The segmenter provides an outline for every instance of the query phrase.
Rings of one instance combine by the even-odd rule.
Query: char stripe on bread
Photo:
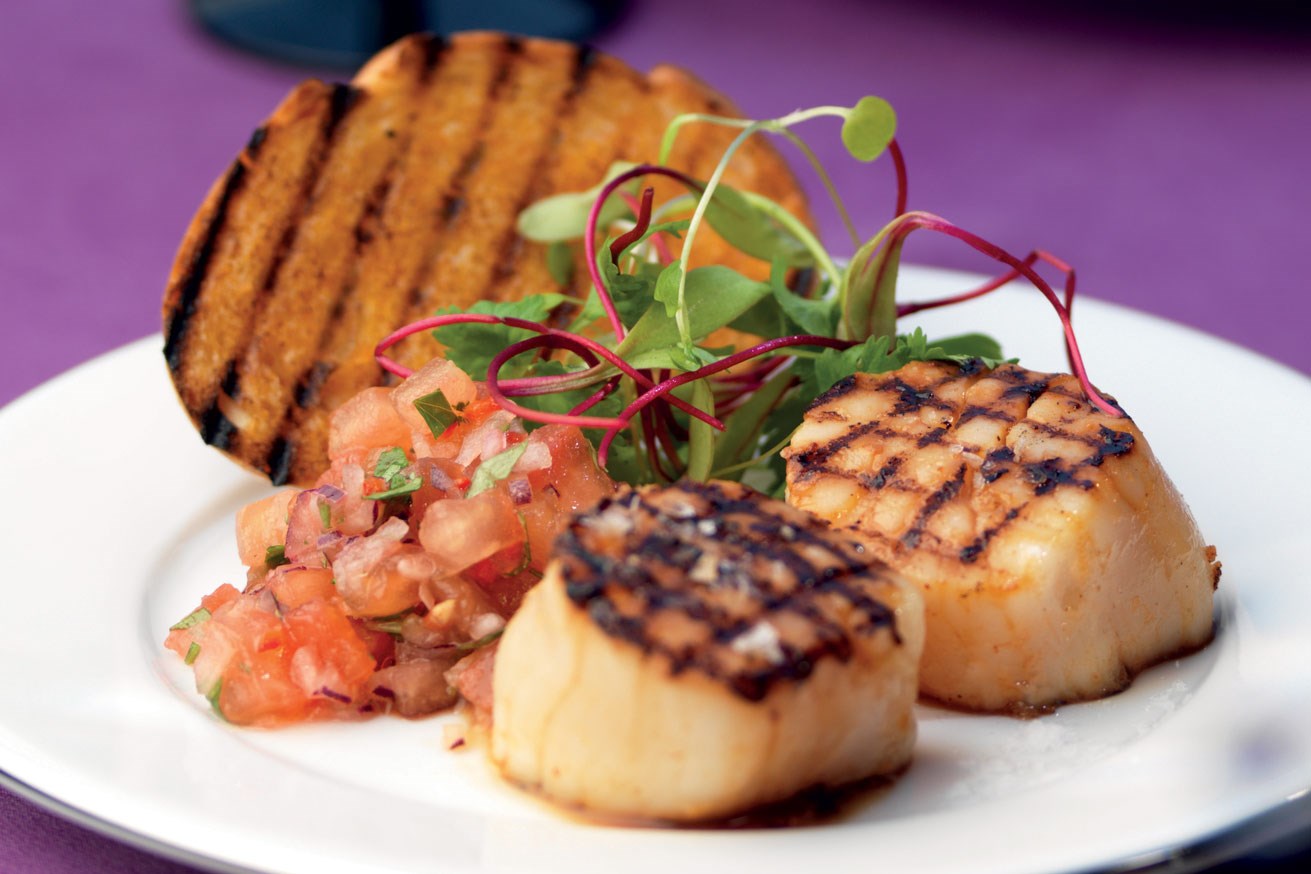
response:
[[[205,440],[278,482],[310,483],[326,465],[326,431],[330,412],[360,390],[387,380],[371,355],[374,343],[393,329],[445,306],[467,307],[482,299],[516,299],[534,291],[588,291],[586,266],[578,254],[573,289],[560,289],[546,268],[543,245],[518,238],[514,224],[523,206],[556,192],[591,187],[615,160],[654,160],[665,124],[677,113],[713,111],[722,100],[682,71],[659,67],[645,77],[613,58],[572,44],[478,32],[450,38],[409,37],[377,55],[347,86],[308,81],[291,92],[211,190],[182,242],[164,300],[165,354],[180,397]],[[764,143],[749,143],[727,181],[768,195],[804,216],[802,197],[782,160]],[[686,129],[672,163],[706,177],[731,131]],[[419,336],[397,347],[398,360],[415,367],[440,350],[431,337]],[[657,183],[665,197],[679,192]]]

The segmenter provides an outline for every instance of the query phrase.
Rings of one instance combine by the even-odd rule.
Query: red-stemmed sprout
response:
[[[457,324],[496,324],[528,331],[534,336],[507,345],[492,358],[485,376],[488,393],[502,408],[529,421],[572,425],[604,431],[598,443],[598,459],[603,466],[618,435],[635,428],[636,441],[644,448],[649,468],[659,479],[674,480],[687,470],[677,448],[690,437],[687,426],[674,416],[676,410],[718,431],[725,430],[724,420],[777,378],[773,398],[799,383],[787,369],[800,347],[846,350],[864,341],[865,335],[916,312],[971,301],[1023,277],[1049,301],[1061,322],[1069,364],[1091,404],[1111,417],[1125,414],[1091,385],[1070,320],[1075,291],[1075,270],[1054,255],[1038,249],[1022,259],[934,214],[906,211],[908,189],[905,159],[895,137],[886,144],[897,177],[894,220],[864,248],[852,268],[861,290],[843,301],[855,315],[846,338],[805,333],[768,339],[693,369],[682,371],[635,369],[609,346],[587,335],[520,318],[472,313],[443,315],[413,322],[385,337],[375,348],[376,359],[385,370],[404,379],[411,371],[385,354],[394,344],[417,333]],[[940,299],[892,306],[879,295],[892,294],[901,247],[911,231],[926,229],[960,240],[1008,269],[975,289]],[[666,165],[642,164],[621,172],[603,185],[588,212],[583,238],[588,272],[617,347],[627,332],[596,260],[602,210],[612,194],[625,199],[634,214],[634,226],[611,242],[609,255],[617,268],[623,253],[645,239],[663,265],[674,260],[660,233],[651,233],[653,188],[645,187],[639,199],[621,188],[630,181],[653,175],[673,179],[701,197],[712,187]],[[543,351],[577,356],[584,368],[543,376],[501,378],[504,365],[522,354]],[[592,389],[566,413],[544,412],[521,404],[513,398],[537,396]],[[714,381],[707,405],[718,412],[718,417],[674,395],[675,390],[702,380]],[[589,412],[619,390],[625,378],[632,381],[633,397],[617,415],[599,416]],[[1045,263],[1065,276],[1062,296],[1034,268]],[[867,305],[871,315],[860,315]]]
[[[978,288],[955,296],[932,302],[899,306],[896,311],[898,317],[926,309],[967,301],[996,290],[1017,277],[1023,277],[1045,297],[1056,312],[1062,326],[1068,360],[1072,371],[1090,402],[1105,414],[1120,418],[1125,414],[1116,404],[1102,396],[1089,379],[1073,328],[1071,311],[1075,290],[1075,274],[1073,269],[1062,260],[1042,251],[1034,252],[1022,260],[1002,248],[933,214],[922,212],[911,212],[899,216],[890,227],[884,246],[885,250],[896,250],[910,233],[917,229],[931,230],[959,240],[992,259],[1007,266],[1009,271]],[[1034,268],[1039,261],[1047,262],[1065,274],[1066,279],[1063,300]],[[879,265],[880,270],[887,266],[884,262]]]

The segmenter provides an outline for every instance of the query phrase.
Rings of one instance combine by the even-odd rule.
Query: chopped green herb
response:
[[[398,483],[385,490],[363,496],[369,500],[388,500],[410,495],[421,487],[423,480],[419,475],[412,473],[405,476],[398,476],[393,481]]]
[[[470,652],[484,647],[494,642],[502,636],[504,629],[502,628],[488,634],[476,640],[463,643],[456,646],[457,652]]]
[[[169,630],[182,630],[190,628],[200,623],[207,621],[211,618],[211,613],[207,608],[201,607],[171,626]]]
[[[363,496],[369,500],[387,500],[409,495],[418,490],[422,484],[422,478],[414,471],[407,471],[409,460],[404,450],[398,447],[393,447],[381,452],[373,472],[375,476],[384,480],[386,486],[384,490]]]
[[[438,438],[457,421],[463,418],[464,403],[452,405],[442,390],[439,389],[414,401],[414,406],[424,420],[434,438]]]
[[[186,665],[192,665],[201,652],[201,648],[198,643],[192,642],[189,647],[184,657],[184,661]]]
[[[265,564],[267,568],[272,569],[290,563],[285,553],[285,545],[275,544],[267,547],[265,554]]]
[[[404,450],[399,447],[392,447],[380,453],[372,475],[389,482],[410,462]]]
[[[503,481],[509,476],[514,466],[527,448],[527,442],[521,442],[483,461],[473,475],[466,497],[472,497],[495,486],[497,482]]]
[[[220,705],[220,698],[222,686],[222,678],[219,678],[207,694],[206,698],[209,702],[215,714],[226,721],[226,717],[224,715]]]

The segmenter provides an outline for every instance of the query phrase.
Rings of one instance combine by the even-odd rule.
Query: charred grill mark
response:
[[[839,399],[857,388],[857,380],[855,375],[850,375],[840,380],[817,397],[810,405],[807,412],[813,411],[834,401]]]
[[[560,142],[564,123],[572,111],[576,98],[585,86],[587,75],[592,68],[595,52],[589,47],[580,45],[575,48],[574,62],[570,77],[570,85],[557,107],[551,129],[543,140],[545,145],[535,158],[532,171],[525,177],[526,184],[517,197],[514,212],[516,216],[537,199],[547,175],[546,169],[554,158]],[[504,235],[498,248],[504,255],[496,262],[490,282],[489,296],[497,297],[496,288],[519,269],[518,265],[523,253],[524,241],[513,224]]]
[[[466,204],[465,191],[469,180],[482,161],[486,148],[485,136],[502,92],[510,78],[515,60],[522,50],[522,43],[518,38],[510,37],[505,40],[499,63],[482,104],[479,121],[475,129],[477,133],[468,142],[457,170],[448,183],[435,217],[443,237],[463,212]],[[409,290],[406,303],[407,319],[417,318],[424,311],[427,294],[424,285],[425,280],[421,280]],[[434,284],[441,280],[433,270],[440,249],[436,246],[417,276],[427,278],[426,282]]]
[[[245,159],[250,159],[256,156],[267,137],[267,126],[261,125],[253,131],[247,143],[243,157]]]
[[[895,377],[879,388],[883,391],[890,391],[896,394],[898,399],[891,413],[893,415],[904,415],[916,412],[925,407],[940,410],[950,410],[951,406],[936,395],[931,387],[919,389]]]
[[[1076,475],[1082,464],[1076,465],[1071,469],[1066,468],[1060,459],[1045,459],[1039,462],[1024,464],[1023,469],[1029,481],[1035,485],[1035,495],[1047,494],[1059,486],[1070,484],[1076,485],[1086,490],[1093,488],[1094,482],[1084,479],[1079,479]]]
[[[1003,521],[994,526],[984,530],[974,541],[960,550],[958,557],[961,562],[967,564],[975,562],[986,549],[992,539],[1020,514],[1019,508],[1011,508],[1004,516]]]
[[[885,436],[893,436],[877,421],[869,421],[858,424],[826,444],[819,444],[794,455],[791,459],[805,466],[821,465],[860,438],[872,433]]]
[[[974,376],[987,370],[987,366],[983,359],[977,357],[973,357],[964,361],[959,364],[959,376],[968,377]]]
[[[1008,447],[1003,447],[992,451],[988,454],[980,468],[980,473],[985,483],[993,483],[1007,472],[1009,463],[1013,462],[1015,458],[1013,450]]]
[[[398,152],[389,163],[386,169],[368,196],[363,212],[353,231],[357,254],[361,252],[373,239],[377,231],[384,205],[391,190],[395,183],[401,156]]]
[[[912,526],[899,539],[907,547],[914,548],[918,546],[926,526],[930,519],[944,506],[956,497],[963,485],[966,471],[965,465],[961,465],[954,476],[931,493],[918,513]]]
[[[1099,429],[1100,443],[1095,454],[1088,463],[1092,466],[1099,467],[1107,457],[1113,457],[1127,454],[1132,451],[1135,445],[1135,439],[1132,433],[1112,429],[1102,425]]]
[[[868,489],[877,490],[883,489],[904,463],[904,459],[899,456],[894,456],[885,463],[875,474],[861,473],[857,475],[857,480]]]
[[[767,511],[745,490],[734,496],[715,484],[684,483],[669,490],[689,496],[685,514],[675,499],[661,507],[636,491],[604,501],[588,516],[575,518],[557,543],[567,595],[607,634],[667,658],[674,673],[695,669],[719,680],[747,700],[758,701],[777,683],[806,678],[821,658],[850,659],[854,649],[851,634],[869,635],[886,628],[899,643],[894,612],[861,588],[861,580],[869,579],[871,568],[860,544],[836,539],[819,523],[799,516],[792,521]],[[736,669],[724,663],[725,650],[762,620],[786,612],[807,619],[807,643],[780,641],[781,659],[759,666],[757,658]],[[650,619],[660,610],[676,611],[709,630],[709,644],[698,647],[666,644],[649,633]],[[618,512],[633,525],[621,542],[599,547],[591,533],[590,522]],[[729,613],[714,597],[727,590],[750,601],[751,609]],[[859,618],[850,632],[836,618],[854,610]],[[774,586],[764,582],[768,575],[752,569],[774,568]],[[703,568],[707,555],[715,559],[713,569]],[[826,609],[826,603],[846,606]]]
[[[245,178],[246,166],[240,158],[230,166],[212,216],[200,244],[196,249],[188,266],[185,276],[180,283],[179,300],[167,327],[164,354],[168,365],[176,377],[180,374],[184,349],[191,320],[194,316],[202,287],[213,255],[217,238],[226,223],[228,209],[232,198],[240,188]]]
[[[220,449],[227,449],[236,426],[223,414],[216,397],[202,415],[200,421],[200,431],[203,441]],[[238,389],[238,377],[235,365],[230,363],[218,390],[229,397],[235,397]]]
[[[262,312],[273,292],[280,272],[309,206],[315,188],[336,143],[336,134],[351,109],[356,106],[363,92],[351,85],[338,83],[334,85],[330,98],[330,110],[324,123],[323,132],[310,169],[303,182],[297,209],[298,216],[289,223],[271,263],[260,293],[252,309],[247,323],[256,325],[262,316]],[[265,459],[264,469],[274,485],[285,485],[290,479],[293,463],[294,447],[284,435],[291,424],[291,408],[284,412],[278,436],[272,442]]]
[[[285,437],[280,435],[272,443],[266,462],[270,479],[273,484],[280,486],[288,483],[294,459],[294,447]]]
[[[450,44],[441,34],[428,34],[423,42],[424,58],[420,76],[420,85],[426,85],[437,71]]]
[[[917,439],[916,443],[917,447],[922,449],[942,442],[948,433],[948,428],[934,428]]]
[[[994,408],[975,405],[965,407],[957,422],[957,428],[976,418],[984,418],[989,420],[1013,424],[1016,420],[1014,416],[1002,410]]]
[[[1014,383],[1002,393],[1001,399],[1006,400],[1023,396],[1027,398],[1028,402],[1031,406],[1040,396],[1048,390],[1048,379],[1043,379]]]
[[[330,362],[321,360],[315,362],[302,378],[298,382],[294,394],[294,402],[296,406],[303,408],[316,404],[321,388],[333,370],[335,365]]]

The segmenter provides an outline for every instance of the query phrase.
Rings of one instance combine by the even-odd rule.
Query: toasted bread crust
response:
[[[667,121],[683,112],[732,113],[732,106],[702,83],[676,68],[659,67],[644,76],[611,57],[564,42],[473,32],[445,40],[425,35],[409,36],[371,58],[349,85],[304,81],[278,107],[207,195],[180,245],[163,301],[165,353],[179,396],[204,439],[275,482],[311,483],[326,466],[326,435],[329,412],[351,395],[386,378],[371,354],[375,343],[389,331],[444,306],[466,307],[480,299],[514,299],[533,292],[561,290],[546,269],[543,247],[515,234],[516,216],[527,204],[552,193],[589,188],[614,160],[655,160]],[[725,181],[769,196],[804,217],[804,198],[782,159],[763,141],[753,140],[736,157]],[[692,125],[682,132],[670,163],[704,179],[735,131]],[[761,275],[769,266],[751,261],[706,233],[697,255]],[[438,350],[428,337],[415,337],[397,350],[401,361],[417,366]],[[578,269],[572,292],[587,290],[586,270]]]

